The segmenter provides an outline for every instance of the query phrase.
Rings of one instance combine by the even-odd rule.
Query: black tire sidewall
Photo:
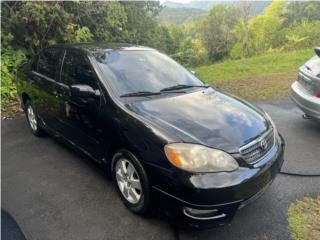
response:
[[[148,212],[150,203],[150,186],[148,178],[146,173],[142,165],[136,156],[127,150],[121,149],[114,155],[111,165],[112,177],[114,184],[121,199],[128,209],[129,209],[133,212],[139,214],[145,214]],[[115,167],[117,162],[120,158],[124,158],[129,161],[133,164],[139,176],[143,193],[138,203],[134,204],[130,203],[123,195],[120,190],[116,179]]]

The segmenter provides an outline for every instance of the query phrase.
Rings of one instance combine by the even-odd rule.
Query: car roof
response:
[[[125,43],[103,43],[99,42],[101,43],[71,43],[52,45],[51,45],[46,48],[55,48],[74,49],[79,50],[91,53],[99,51],[108,50],[155,50],[153,49],[148,47],[137,45]]]

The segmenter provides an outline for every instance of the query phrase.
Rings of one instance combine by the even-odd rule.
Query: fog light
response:
[[[183,210],[184,214],[189,217],[195,219],[199,220],[203,220],[216,219],[221,218],[226,216],[225,214],[221,212],[217,209],[196,209],[188,207],[184,207]]]

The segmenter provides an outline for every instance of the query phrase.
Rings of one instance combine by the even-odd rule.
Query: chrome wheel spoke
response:
[[[134,189],[142,190],[141,189],[141,185],[139,180],[135,179],[133,179],[132,181],[131,179],[131,184]]]
[[[128,173],[127,172],[126,160],[125,162],[125,160],[121,160],[121,169],[124,174]]]
[[[128,194],[129,192],[129,195],[135,203],[136,202],[137,202],[140,197],[133,188],[130,188]]]
[[[122,182],[118,181],[118,185],[121,192],[125,191],[124,190],[125,184]]]
[[[129,192],[127,187],[125,186],[124,185],[123,192],[124,195],[128,200],[129,196]]]
[[[131,179],[133,174],[135,171],[132,165],[130,163],[127,168],[127,174],[130,179]]]
[[[120,168],[116,173],[116,176],[118,180],[119,181],[123,182],[124,180],[123,172],[122,172]]]

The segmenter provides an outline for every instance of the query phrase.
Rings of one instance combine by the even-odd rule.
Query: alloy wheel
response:
[[[30,126],[31,127],[33,131],[37,131],[37,121],[35,113],[31,105],[29,105],[27,109],[27,115]]]
[[[117,161],[115,169],[116,176],[116,180],[120,191],[126,200],[133,204],[137,204],[141,198],[143,193],[142,191],[141,182],[137,171],[134,166],[129,160],[125,159],[122,158]]]

